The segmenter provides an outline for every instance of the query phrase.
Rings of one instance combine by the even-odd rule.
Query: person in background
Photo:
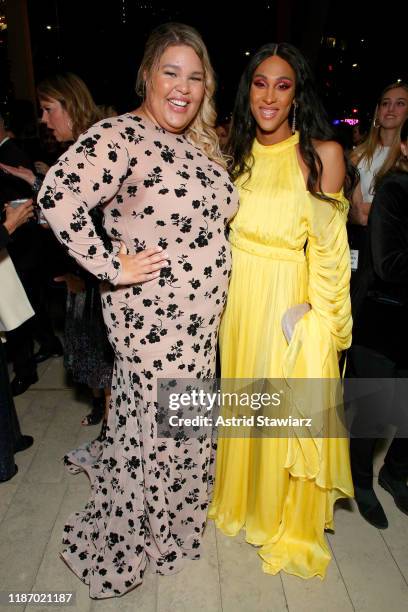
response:
[[[401,126],[408,114],[408,83],[398,82],[389,85],[382,92],[374,112],[374,116],[368,136],[359,146],[355,148],[351,156],[351,161],[359,169],[360,179],[352,195],[350,213],[350,222],[359,225],[367,225],[368,214],[374,193],[373,189],[376,178],[380,178],[389,170],[396,151],[399,151],[400,141],[399,133]]]
[[[8,164],[14,166],[21,166],[29,169],[33,171],[34,167],[28,155],[19,147],[14,138],[10,136],[3,118],[0,114],[0,164]],[[19,178],[7,173],[0,171],[1,180],[0,187],[0,202],[3,206],[6,202],[19,198],[30,198],[32,194],[31,190],[27,184],[22,182]]]
[[[33,217],[34,213],[32,199],[16,208],[11,207],[6,203],[5,210],[5,220],[0,225],[0,278],[2,291],[0,298],[0,329],[9,329],[33,314],[30,304],[24,294],[14,295],[10,289],[18,281],[15,270],[8,268],[6,274],[1,270],[4,264],[5,248],[10,242],[11,237],[15,230]],[[0,482],[8,481],[17,473],[18,469],[14,459],[14,454],[27,449],[33,444],[33,437],[22,434],[16,412],[9,382],[7,360],[3,346],[4,334],[0,331]],[[10,312],[13,308],[18,312],[17,318],[10,326],[5,323],[10,316]],[[27,303],[25,307],[21,302],[22,297]],[[18,300],[18,304],[13,305],[13,300]],[[21,309],[25,309],[24,314]]]
[[[353,126],[346,122],[341,122],[334,127],[334,140],[339,143],[342,147],[346,155],[352,150],[353,146]]]
[[[350,346],[352,321],[349,294],[350,267],[346,229],[348,203],[343,192],[343,185],[352,186],[355,172],[347,163],[341,146],[333,140],[333,133],[317,95],[310,68],[299,50],[287,43],[266,44],[253,55],[240,81],[226,154],[231,158],[230,168],[240,195],[240,207],[230,226],[229,238],[232,248],[232,276],[220,333],[221,379],[276,379],[281,388],[300,401],[289,407],[307,417],[319,413],[327,420],[327,437],[315,439],[312,429],[289,438],[266,432],[266,436],[229,437],[219,438],[216,462],[215,491],[209,514],[223,533],[232,537],[245,528],[247,542],[259,547],[265,573],[275,574],[282,570],[303,578],[324,577],[331,555],[323,531],[333,528],[333,507],[337,498],[353,496],[347,437],[338,436],[333,419],[338,409],[334,401],[336,382],[340,377],[338,355]],[[297,391],[296,379],[315,379],[319,389],[315,397]],[[328,403],[319,398],[324,391]]]
[[[11,383],[12,392],[15,397],[26,391],[29,386],[38,381],[37,366],[43,355],[62,355],[61,343],[55,334],[47,308],[44,289],[47,281],[45,272],[47,259],[42,232],[33,219],[15,231],[9,245],[8,250],[21,281],[36,313],[34,317],[8,333],[8,348],[15,372],[15,376]],[[11,167],[23,167],[34,176],[34,167],[26,153],[7,134],[3,120],[0,116],[0,216],[6,202],[18,199],[28,199],[32,197],[32,189],[19,175],[6,171]],[[40,343],[39,351],[34,355],[34,338]]]
[[[229,133],[231,122],[231,117],[227,117],[217,123],[216,130],[217,135],[219,139],[221,149],[224,150],[228,140]]]
[[[359,121],[354,126],[353,124],[352,135],[353,149],[362,144],[365,140],[367,138],[370,127],[369,123],[364,117],[360,117]]]
[[[388,171],[400,144],[399,131],[404,120],[408,115],[408,84],[401,82],[389,85],[382,92],[375,109],[374,116],[367,138],[351,152],[350,159],[359,171],[360,180],[354,190],[350,200],[351,204],[348,222],[348,233],[352,264],[352,272],[351,287],[353,292],[359,276],[359,269],[365,253],[367,235],[366,228],[369,211],[373,197],[375,180],[381,177]]]
[[[113,363],[113,353],[106,334],[102,313],[99,281],[79,267],[71,258],[66,258],[67,272],[54,278],[58,282],[65,282],[68,290],[65,322],[64,363],[74,382],[87,385],[93,392],[92,411],[82,419],[82,425],[96,425],[103,419],[108,410]],[[42,111],[42,121],[53,134],[58,142],[71,143],[90,126],[111,112],[111,109],[100,108],[95,103],[87,86],[78,76],[71,73],[63,73],[46,78],[39,84],[37,91]],[[36,191],[41,187],[43,177],[39,178],[31,169],[20,166],[15,168],[2,164],[3,169],[25,181]],[[93,214],[99,218],[95,220],[99,235],[106,239],[100,219],[100,213],[97,209]],[[105,435],[105,422],[102,427],[101,436]]]
[[[353,343],[348,360],[348,376],[360,378],[389,379],[408,378],[408,142],[408,118],[402,125],[400,136],[400,148],[390,155],[388,171],[375,181],[375,191],[368,222],[367,256],[360,273],[358,285],[352,296],[354,325]],[[351,462],[356,501],[361,515],[371,524],[380,529],[388,527],[388,520],[373,488],[373,458],[378,436],[367,433],[384,430],[385,425],[397,425],[397,431],[390,445],[378,477],[378,483],[392,495],[398,508],[408,515],[408,415],[406,407],[406,393],[398,394],[399,387],[392,383],[385,400],[386,404],[380,406],[380,413],[376,412],[372,395],[362,394],[356,405],[357,410],[351,433]]]

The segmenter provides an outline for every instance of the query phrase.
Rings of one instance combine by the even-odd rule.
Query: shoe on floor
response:
[[[51,347],[41,346],[38,351],[34,355],[34,359],[37,364],[42,362],[50,358],[55,358],[63,355],[63,348],[61,342],[57,338],[55,342]]]
[[[88,426],[95,425],[101,422],[104,416],[105,410],[105,396],[98,397],[94,397],[92,401],[92,408],[91,412],[84,417],[80,423],[84,426]]]
[[[386,529],[388,526],[388,521],[384,511],[373,489],[365,489],[355,486],[355,499],[361,516],[370,524],[378,529]]]
[[[32,446],[34,439],[32,436],[26,435],[22,435],[19,440],[15,443],[14,448],[14,453],[20,452],[25,450]]]
[[[397,479],[393,477],[385,465],[380,470],[378,478],[379,485],[392,495],[396,505],[403,513],[408,514],[408,487],[405,480],[401,479]]]
[[[13,396],[17,396],[25,392],[30,386],[30,385],[34,384],[38,381],[38,377],[37,372],[33,374],[28,376],[16,376],[11,383],[11,388]]]

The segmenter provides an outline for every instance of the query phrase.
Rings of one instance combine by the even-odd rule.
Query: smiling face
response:
[[[269,57],[259,64],[254,72],[250,89],[250,108],[256,123],[256,136],[259,143],[267,145],[282,141],[292,135],[288,120],[288,116],[295,96],[295,73],[289,63],[276,55]]]
[[[157,67],[152,69],[152,74],[148,75],[146,86],[146,97],[142,108],[152,120],[166,130],[175,133],[182,133],[195,118],[203,101],[205,90],[205,76],[202,62],[192,47],[185,45],[175,45],[167,48],[161,56]]]
[[[378,105],[377,116],[377,120],[382,129],[398,129],[402,124],[404,120],[408,115],[408,93],[406,89],[401,87],[396,87],[386,92]]]
[[[54,136],[58,142],[65,142],[73,139],[72,128],[72,124],[68,113],[59,101],[53,98],[49,98],[40,100],[40,106],[42,111],[41,122],[45,124],[52,131]]]

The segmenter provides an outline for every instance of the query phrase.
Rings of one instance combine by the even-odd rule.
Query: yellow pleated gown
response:
[[[239,178],[240,208],[230,227],[233,263],[227,304],[220,330],[222,378],[314,378],[335,379],[339,377],[338,353],[350,345],[352,324],[349,294],[350,262],[345,224],[349,205],[342,194],[331,194],[339,200],[338,206],[312,197],[306,189],[295,151],[299,138],[297,133],[284,141],[270,146],[261,145],[255,138],[252,151],[255,160],[250,181]],[[353,496],[347,438],[292,438],[220,438],[218,442],[215,489],[209,515],[221,531],[232,537],[245,527],[247,542],[258,546],[264,572],[274,574],[282,570],[300,577],[324,576],[331,557],[323,529],[333,529],[333,505],[338,498]],[[289,346],[282,332],[281,319],[288,307],[308,301],[313,308],[297,324]],[[326,410],[335,411],[329,388]]]

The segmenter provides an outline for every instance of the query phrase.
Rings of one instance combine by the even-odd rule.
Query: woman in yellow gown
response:
[[[337,498],[353,496],[347,436],[336,437],[335,394],[330,382],[339,378],[338,357],[350,344],[352,326],[349,295],[350,263],[345,224],[349,205],[343,194],[343,184],[353,184],[354,177],[340,146],[331,139],[331,130],[315,92],[309,67],[297,49],[285,43],[265,45],[254,55],[240,82],[233,118],[228,152],[232,160],[232,173],[240,194],[240,208],[230,227],[233,262],[229,293],[220,333],[222,379],[284,379],[290,387],[293,379],[327,379],[326,395],[320,410],[325,417],[330,437],[252,438],[220,438],[218,444],[215,489],[209,516],[226,535],[234,536],[244,527],[247,541],[259,547],[264,572],[274,574],[281,570],[305,578],[324,575],[331,557],[323,532],[333,527],[333,506]],[[300,318],[296,308],[289,313],[298,318],[289,344],[282,330],[282,319],[289,308],[308,303],[312,308]],[[319,412],[319,406],[307,406],[305,411]]]

